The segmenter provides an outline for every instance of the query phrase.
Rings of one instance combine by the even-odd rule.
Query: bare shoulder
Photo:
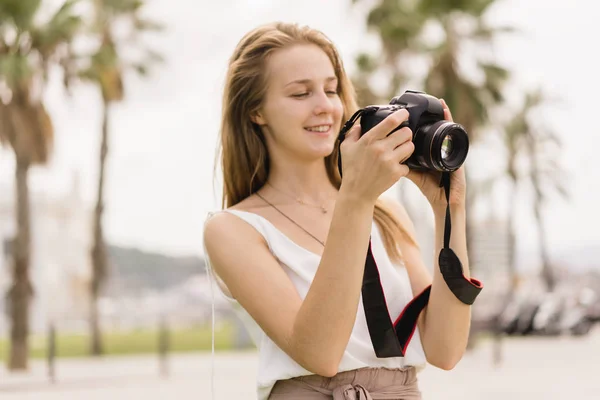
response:
[[[247,269],[252,269],[255,263],[269,264],[272,257],[266,240],[260,232],[249,222],[237,215],[223,210],[210,215],[204,223],[203,238],[205,252],[214,274],[218,277],[219,284],[225,293],[231,297],[236,297],[236,290],[239,292],[241,286],[249,282],[241,282],[236,278],[245,274]],[[234,210],[253,212],[253,207],[246,207],[241,203],[229,209]]]
[[[228,212],[217,212],[210,216],[205,223],[204,228],[204,241],[208,251],[210,252],[213,248],[225,245],[235,240],[235,238],[243,234],[250,234],[250,238],[255,235],[251,233],[253,229],[249,224],[240,218]]]
[[[237,216],[227,212],[222,211],[213,214],[207,220],[204,227],[204,241],[208,251],[225,246],[228,247],[241,243],[235,243],[241,240],[246,244],[259,243],[264,242],[264,239],[258,231],[248,223]],[[228,209],[257,213],[258,203],[251,197],[250,197]]]

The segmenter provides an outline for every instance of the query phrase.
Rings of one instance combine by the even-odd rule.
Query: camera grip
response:
[[[363,135],[377,125],[387,117],[391,114],[400,109],[405,107],[392,106],[392,107],[379,108],[375,110],[371,113],[364,113],[361,118],[360,125],[361,123],[361,136]],[[409,127],[409,120],[404,121],[387,135],[388,136],[394,132],[404,127]]]

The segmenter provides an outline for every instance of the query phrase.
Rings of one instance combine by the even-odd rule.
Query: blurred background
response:
[[[468,243],[472,273],[486,285],[474,308],[472,340],[463,361],[451,373],[428,366],[421,376],[424,398],[600,399],[600,384],[592,377],[600,347],[600,170],[595,163],[600,85],[598,48],[600,5],[590,1],[496,0],[353,0],[225,0],[218,2],[183,0],[0,0],[0,310],[0,397],[5,398],[122,398],[136,396],[151,398],[215,393],[216,398],[254,398],[257,356],[250,334],[217,291],[211,295],[202,252],[202,227],[208,212],[220,209],[221,181],[214,173],[223,84],[229,56],[242,36],[257,25],[277,20],[307,24],[324,32],[337,46],[358,91],[360,105],[384,104],[407,89],[421,90],[446,100],[456,121],[467,127],[472,144],[466,165],[469,189]],[[410,182],[400,182],[386,194],[401,199],[415,222],[426,263],[433,264],[433,217],[424,199]],[[211,357],[211,305],[215,303],[215,357]]]

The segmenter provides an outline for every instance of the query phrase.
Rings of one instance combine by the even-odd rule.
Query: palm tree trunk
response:
[[[517,281],[518,279],[516,249],[516,218],[517,196],[517,186],[518,184],[516,171],[516,167],[511,167],[509,173],[513,186],[513,191],[508,193],[509,198],[508,203],[510,206],[508,220],[508,252],[509,284],[506,302],[511,301],[516,290]],[[511,165],[512,165],[514,161],[510,161]]]
[[[507,241],[508,263],[508,267],[509,285],[499,308],[495,316],[494,339],[494,344],[493,359],[494,365],[499,365],[502,361],[502,337],[504,336],[501,324],[502,320],[502,316],[513,300],[516,289],[517,281],[518,277],[516,259],[516,212],[517,198],[516,194],[517,190],[517,178],[514,167],[509,167],[509,172],[513,186],[513,190],[508,192],[509,197],[507,203],[510,205],[508,211]],[[509,165],[513,165],[514,160],[509,162]]]
[[[540,254],[542,261],[542,278],[548,291],[551,292],[556,288],[556,279],[553,272],[548,253],[545,235],[545,226],[541,210],[542,202],[540,198],[536,198],[534,207],[536,219],[538,227],[539,247]]]
[[[101,333],[100,322],[100,318],[98,310],[98,299],[106,276],[107,264],[106,250],[103,233],[102,219],[104,208],[104,182],[105,176],[106,158],[108,150],[108,135],[109,105],[107,101],[103,101],[103,112],[102,133],[100,153],[99,173],[97,198],[94,215],[93,234],[93,244],[91,255],[93,271],[91,284],[90,309],[90,330],[91,334],[90,353],[93,355],[101,355],[104,351]]]
[[[553,291],[556,285],[555,277],[551,267],[546,243],[544,218],[542,214],[543,198],[537,157],[538,155],[538,150],[535,136],[529,135],[527,139],[527,142],[532,171],[531,172],[531,177],[535,195],[534,202],[534,211],[538,229],[539,250],[542,261],[542,270],[541,275],[548,291]]]
[[[29,350],[28,344],[29,328],[29,305],[34,292],[29,278],[30,254],[30,209],[28,184],[27,180],[29,167],[29,163],[22,161],[17,154],[16,177],[16,218],[17,232],[12,246],[13,266],[13,284],[8,294],[11,323],[10,336],[11,340],[10,355],[8,366],[9,370],[27,370]]]

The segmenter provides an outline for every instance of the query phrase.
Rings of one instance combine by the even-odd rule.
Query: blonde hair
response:
[[[323,33],[305,26],[279,22],[261,26],[249,32],[242,38],[230,59],[224,89],[220,135],[220,152],[223,176],[223,188],[222,207],[231,207],[256,192],[266,183],[269,173],[269,156],[265,140],[260,127],[251,121],[251,116],[258,112],[265,96],[267,86],[264,72],[267,59],[276,51],[297,44],[313,44],[319,46],[327,55],[331,61],[338,81],[338,93],[344,108],[343,121],[347,120],[358,109],[354,87],[344,70],[342,62],[334,45]],[[415,241],[394,215],[382,202],[378,201],[375,206],[374,218],[381,231],[385,247],[391,259],[397,263],[402,259],[397,243],[402,237],[415,244]],[[333,152],[324,159],[329,179],[335,187],[340,188],[341,180],[337,166],[339,149],[336,145]]]

